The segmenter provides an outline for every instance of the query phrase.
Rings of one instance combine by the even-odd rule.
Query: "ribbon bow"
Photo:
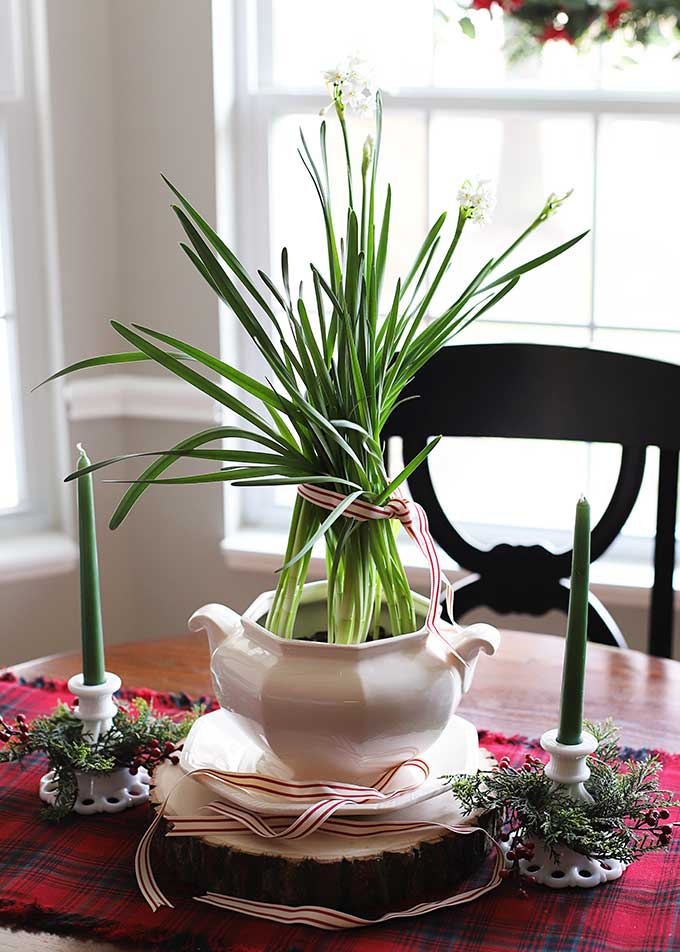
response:
[[[453,588],[442,572],[434,541],[430,532],[426,513],[421,505],[401,495],[395,495],[383,505],[377,505],[358,499],[354,501],[344,510],[343,515],[361,522],[385,519],[397,519],[422,552],[428,563],[430,578],[430,602],[424,626],[439,637],[448,651],[454,655],[462,665],[467,667],[467,663],[456,651],[450,639],[442,629],[443,625],[454,634],[460,629],[453,621]],[[303,483],[298,486],[298,493],[306,500],[322,508],[333,511],[346,497],[340,493],[313,484]],[[446,604],[451,624],[442,623],[439,599],[442,583],[445,587]]]

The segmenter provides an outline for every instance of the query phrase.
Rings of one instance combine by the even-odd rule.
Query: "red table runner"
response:
[[[19,764],[0,765],[0,924],[129,943],[147,949],[157,946],[171,952],[377,952],[392,949],[408,952],[571,952],[662,952],[680,949],[680,843],[676,839],[668,853],[653,854],[628,869],[619,881],[591,889],[532,889],[527,899],[520,898],[513,883],[505,883],[473,904],[379,926],[334,933],[298,926],[289,927],[211,909],[193,901],[190,894],[164,875],[162,880],[177,907],[152,913],[136,888],[133,864],[135,848],[149,821],[148,808],[140,807],[117,814],[69,818],[56,825],[39,818],[38,779],[46,769],[44,758],[36,757]],[[72,700],[63,684],[39,680],[28,686],[6,674],[0,679],[0,712],[10,720],[20,711],[30,718],[52,711],[57,699]],[[527,751],[536,749],[538,742],[481,731],[479,740],[499,758],[506,755],[519,764]],[[680,754],[663,754],[662,786],[680,793]],[[188,698],[138,690],[125,696],[145,695],[163,712],[177,711],[191,703]],[[645,750],[626,753],[641,757]]]

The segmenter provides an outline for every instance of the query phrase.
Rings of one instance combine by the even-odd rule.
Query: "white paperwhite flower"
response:
[[[338,104],[346,114],[369,119],[374,113],[375,107],[376,87],[372,68],[363,58],[357,55],[352,55],[347,57],[332,69],[324,72],[324,80],[334,103]]]
[[[496,202],[496,197],[489,181],[484,179],[474,182],[468,179],[463,182],[457,194],[457,199],[463,211],[472,222],[482,225],[490,222]]]

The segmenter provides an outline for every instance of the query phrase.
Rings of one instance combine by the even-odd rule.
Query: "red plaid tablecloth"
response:
[[[137,890],[132,861],[137,843],[150,818],[144,806],[117,815],[72,817],[55,826],[39,817],[38,780],[46,768],[44,760],[36,758],[21,765],[0,765],[0,924],[135,944],[146,949],[160,947],[167,952],[379,952],[392,949],[402,952],[564,952],[662,952],[680,949],[680,846],[676,839],[668,853],[651,855],[628,869],[619,881],[589,890],[552,891],[537,886],[524,901],[507,882],[475,903],[415,919],[333,934],[306,927],[287,927],[207,908],[193,901],[187,892],[168,884],[177,907],[152,913]],[[71,700],[64,686],[39,680],[32,685],[20,684],[6,675],[0,686],[0,713],[10,718],[20,711],[30,718],[51,711],[57,699]],[[537,743],[521,737],[509,738],[483,731],[479,739],[499,758],[505,754],[518,763]],[[664,754],[663,786],[680,792],[680,755]],[[187,706],[188,698],[137,691],[166,712]]]

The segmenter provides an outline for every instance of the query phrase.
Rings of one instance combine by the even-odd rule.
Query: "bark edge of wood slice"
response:
[[[343,837],[324,836],[326,841],[338,840],[335,856],[327,847],[313,855],[313,846],[306,839],[287,846],[285,841],[263,841],[251,835],[190,837],[165,837],[170,824],[164,818],[152,844],[153,864],[162,886],[173,878],[193,888],[196,895],[209,891],[240,898],[290,905],[320,905],[370,919],[449,895],[482,864],[492,845],[483,832],[460,834],[436,828],[399,835],[398,841],[389,843],[377,836],[368,850],[364,841],[353,851],[353,844]],[[168,814],[196,813],[197,797],[208,803],[215,795],[195,781],[188,782],[170,799]],[[158,810],[181,773],[181,768],[163,764],[154,773],[150,802],[153,810]],[[498,830],[498,815],[494,812],[465,819],[496,837]],[[480,769],[488,769],[495,761],[487,751],[480,749]],[[194,788],[188,799],[182,792]],[[319,843],[318,832],[312,842]]]

